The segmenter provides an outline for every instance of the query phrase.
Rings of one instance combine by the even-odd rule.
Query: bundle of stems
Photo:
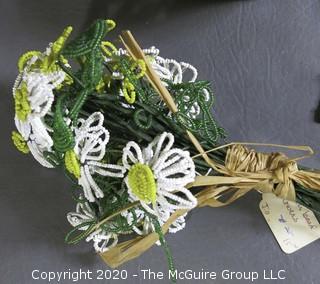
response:
[[[94,113],[98,112],[103,115],[105,128],[110,132],[110,139],[102,162],[120,166],[124,148],[130,140],[144,147],[150,143],[161,133],[172,133],[174,137],[174,146],[189,152],[195,166],[196,177],[194,181],[186,186],[198,199],[198,206],[207,206],[217,207],[229,204],[253,189],[265,192],[273,192],[280,197],[292,199],[320,215],[320,171],[296,165],[297,159],[290,159],[280,153],[259,153],[244,146],[245,143],[227,143],[224,129],[217,124],[212,113],[214,98],[209,82],[198,80],[177,83],[167,79],[160,79],[151,66],[152,56],[147,57],[129,31],[121,34],[120,39],[127,51],[121,53],[110,41],[104,41],[104,37],[115,25],[113,21],[97,20],[89,29],[61,48],[70,32],[68,28],[63,35],[54,45],[56,53],[45,58],[44,62],[50,61],[50,71],[62,70],[72,82],[54,89],[54,99],[51,112],[43,118],[52,136],[53,148],[42,154],[55,167],[60,167],[74,184],[74,188],[79,188],[79,172],[80,164],[74,150],[76,145],[75,133],[80,120],[86,120]],[[94,182],[104,194],[87,205],[94,212],[96,217],[80,223],[66,237],[67,243],[76,243],[101,228],[108,233],[124,235],[132,233],[134,226],[141,226],[141,220],[137,217],[136,208],[143,210],[139,201],[132,202],[125,188],[123,179],[115,179],[109,176],[93,175]],[[158,238],[165,249],[168,259],[170,269],[173,270],[173,262],[163,235],[170,224],[166,223],[161,227],[157,218],[149,213],[143,212],[153,223],[157,238],[146,236],[147,247]],[[133,241],[130,246],[140,245],[130,258],[136,257],[144,249],[142,243]],[[183,210],[172,214],[167,222],[172,222],[187,211]],[[104,255],[114,257],[118,247],[120,251],[126,244],[117,246]],[[134,217],[130,223],[121,213],[128,212]],[[78,203],[87,203],[82,194],[76,198]],[[18,94],[20,99],[24,99],[21,89]],[[30,59],[30,54],[26,55],[23,61]],[[25,141],[18,141],[19,148]],[[29,105],[23,100],[22,106]],[[195,106],[197,110],[194,115]]]

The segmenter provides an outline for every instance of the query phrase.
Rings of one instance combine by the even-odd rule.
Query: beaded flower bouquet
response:
[[[97,20],[89,29],[72,40],[68,39],[73,28],[69,27],[43,52],[30,51],[21,56],[18,63],[19,73],[13,88],[15,107],[15,122],[17,130],[12,133],[13,144],[23,153],[31,153],[40,164],[49,168],[60,168],[72,182],[72,192],[77,203],[74,212],[68,213],[67,218],[73,228],[66,236],[66,243],[77,243],[83,239],[92,242],[95,249],[110,267],[116,267],[142,253],[156,243],[164,247],[169,263],[169,268],[173,270],[173,261],[164,237],[165,232],[175,233],[185,228],[187,212],[198,206],[208,206],[217,207],[229,204],[253,189],[263,192],[272,192],[280,197],[298,202],[316,212],[320,211],[320,172],[299,167],[296,162],[299,158],[289,158],[280,153],[259,153],[246,147],[244,143],[225,143],[225,132],[216,122],[211,111],[214,100],[209,81],[198,80],[197,70],[190,64],[160,57],[157,48],[141,49],[129,31],[121,33],[120,41],[125,49],[115,47],[114,43],[105,40],[106,34],[116,26],[112,20]],[[292,149],[312,152],[309,147],[270,145]]]

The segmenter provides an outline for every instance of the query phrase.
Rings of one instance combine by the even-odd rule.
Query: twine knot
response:
[[[228,148],[225,163],[225,165],[231,176],[244,176],[258,180],[255,188],[265,193],[271,192],[284,199],[295,201],[295,191],[294,187],[295,173],[299,172],[299,170],[296,162],[291,160],[285,155],[281,153],[266,153],[258,152],[253,149],[249,149],[243,145],[235,144]]]
[[[298,171],[297,163],[288,159],[282,161],[278,164],[278,168],[276,168],[273,172],[276,179],[281,183],[286,183],[286,182],[292,175],[293,174]]]

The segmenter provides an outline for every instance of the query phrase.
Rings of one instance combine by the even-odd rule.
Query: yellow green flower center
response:
[[[22,136],[21,134],[16,131],[13,131],[12,134],[12,140],[16,148],[21,152],[25,154],[29,153],[29,149],[26,142]]]
[[[28,93],[27,86],[25,82],[22,82],[21,86],[20,88],[16,90],[14,99],[15,101],[15,111],[18,118],[22,121],[26,121],[28,115],[31,111],[31,108],[28,99]]]
[[[68,150],[65,154],[64,160],[65,162],[65,166],[67,170],[77,178],[81,177],[80,176],[80,164],[76,155],[74,151],[72,150]]]
[[[157,190],[155,178],[153,173],[151,169],[148,165],[140,164],[142,163],[138,163],[133,165],[129,171],[128,176],[128,183],[131,190],[134,195],[140,200],[148,203],[150,202],[155,203],[156,199],[156,190]]]

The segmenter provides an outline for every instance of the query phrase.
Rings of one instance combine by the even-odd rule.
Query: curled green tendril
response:
[[[153,118],[152,120],[152,115],[149,114],[148,117],[143,109],[139,109],[134,112],[133,117],[135,123],[138,127],[142,129],[147,130],[152,126]]]

